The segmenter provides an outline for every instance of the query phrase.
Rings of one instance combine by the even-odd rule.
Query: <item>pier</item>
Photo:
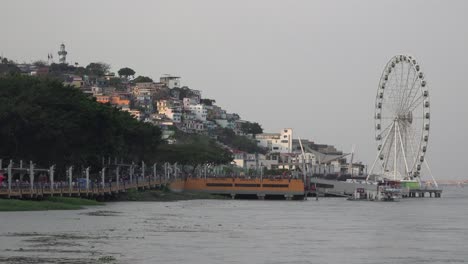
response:
[[[305,194],[303,179],[271,178],[257,178],[229,177],[214,177],[212,178],[188,178],[184,180],[177,180],[169,185],[171,190],[178,191],[203,192],[213,194],[229,195],[232,199],[239,198],[256,198],[260,200],[269,199],[284,199],[288,200],[297,199],[303,199]]]
[[[287,177],[261,177],[230,176],[215,174],[208,174],[206,167],[200,169],[198,175],[184,174],[180,165],[165,163],[160,165],[160,169],[158,172],[156,164],[150,165],[151,170],[146,169],[145,162],[125,164],[121,161],[103,162],[103,166],[98,173],[90,174],[90,167],[82,168],[78,172],[71,166],[67,167],[64,175],[57,181],[55,165],[48,168],[39,168],[31,161],[27,164],[22,162],[16,163],[10,161],[7,167],[2,168],[2,162],[0,159],[0,171],[7,175],[7,179],[0,186],[0,198],[30,199],[50,196],[93,197],[112,195],[134,189],[150,189],[166,186],[171,190],[177,192],[201,192],[229,196],[233,198],[280,199],[290,200],[295,199],[303,199],[305,195],[305,189],[302,179]]]
[[[432,198],[440,198],[442,193],[442,190],[440,189],[409,189],[411,190],[404,191],[402,194],[402,198],[423,198],[427,197]]]

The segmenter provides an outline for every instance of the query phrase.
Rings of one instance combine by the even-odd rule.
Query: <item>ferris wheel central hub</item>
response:
[[[408,113],[399,114],[395,119],[395,121],[405,121],[410,124],[412,124],[413,120],[413,116],[412,112],[408,112]]]

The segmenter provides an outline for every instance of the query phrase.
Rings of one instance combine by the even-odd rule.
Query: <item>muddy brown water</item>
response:
[[[410,199],[392,203],[366,202],[353,202],[338,198],[328,198],[319,200],[297,201],[201,200],[173,202],[117,202],[98,207],[91,207],[83,210],[69,211],[0,212],[0,263],[168,263],[348,263],[468,263],[468,188],[445,188],[443,198]]]

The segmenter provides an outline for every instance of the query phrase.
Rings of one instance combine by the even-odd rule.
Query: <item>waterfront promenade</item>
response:
[[[141,190],[159,188],[162,186],[166,186],[173,191],[178,192],[188,191],[189,192],[201,192],[213,194],[218,194],[231,196],[231,198],[248,197],[254,197],[260,199],[270,198],[274,197],[288,199],[300,198],[305,195],[303,182],[299,179],[267,179],[254,178],[252,179],[231,177],[195,178],[175,179],[164,179],[152,177],[136,177],[130,181],[126,180],[116,181],[106,183],[84,182],[72,182],[71,184],[63,182],[53,183],[36,183],[32,184],[26,183],[15,183],[8,187],[5,185],[0,188],[0,198],[23,198],[27,199],[54,196],[92,197],[112,195],[127,191],[132,189]]]
[[[82,184],[73,182],[71,185],[67,183],[59,183],[49,184],[35,183],[31,185],[28,183],[11,184],[11,188],[4,186],[0,187],[0,198],[35,198],[51,196],[64,196],[85,197],[102,196],[116,194],[121,192],[125,192],[131,189],[148,189],[161,187],[160,186],[166,183],[160,180],[150,179],[141,177],[132,182],[128,181],[112,182],[101,184],[90,183],[92,182]]]

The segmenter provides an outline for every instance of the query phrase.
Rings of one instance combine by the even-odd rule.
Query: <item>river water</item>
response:
[[[399,202],[361,202],[347,201],[342,198],[323,198],[317,201],[312,197],[307,201],[208,200],[199,200],[172,202],[118,202],[76,211],[0,212],[0,263],[194,263],[347,263],[468,263],[468,188],[446,187],[441,199],[431,198],[406,199]]]

